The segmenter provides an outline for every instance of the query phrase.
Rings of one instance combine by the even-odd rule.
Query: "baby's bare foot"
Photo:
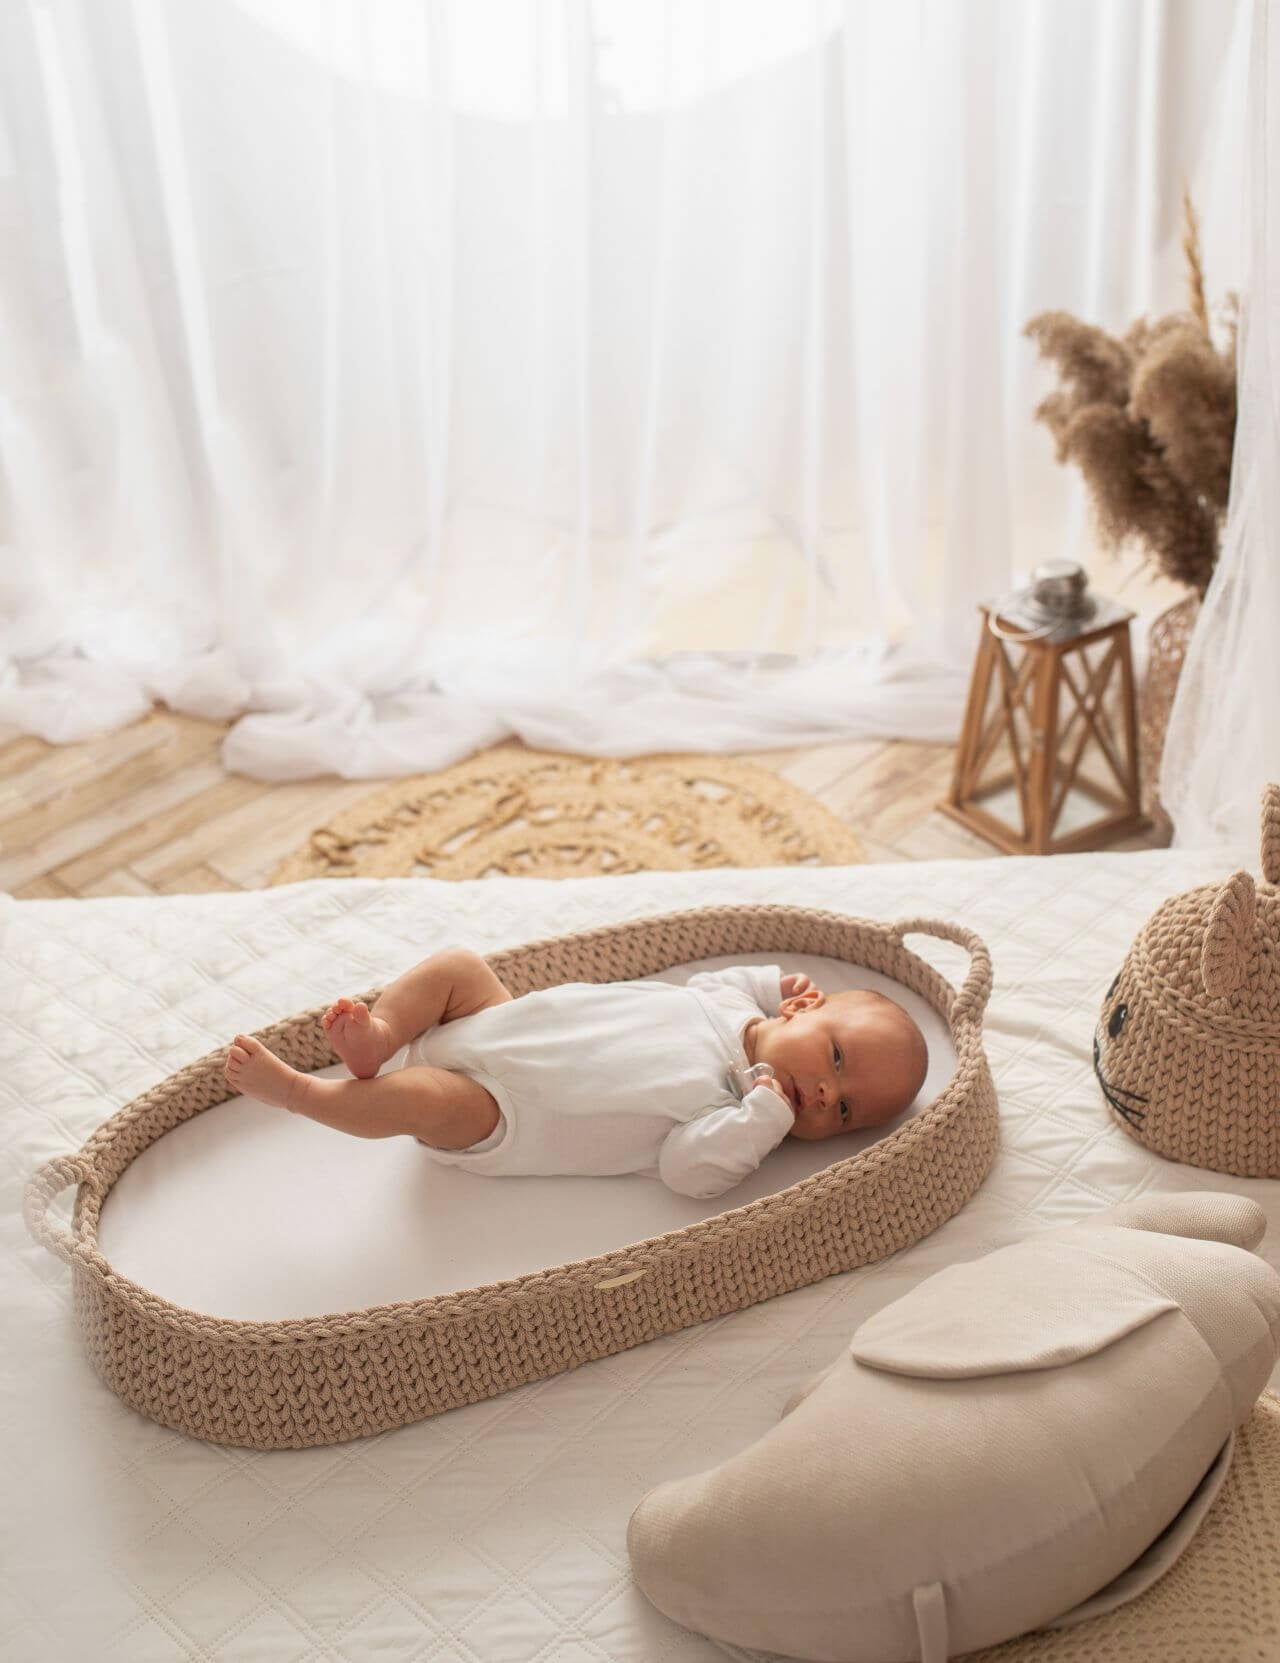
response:
[[[344,997],[338,999],[322,1017],[322,1025],[330,1045],[356,1078],[373,1078],[394,1050],[387,1021],[372,1015],[365,1003]]]
[[[224,1071],[225,1077],[239,1094],[253,1097],[266,1104],[296,1110],[299,1099],[306,1093],[311,1079],[281,1060],[252,1036],[237,1034],[230,1048]]]

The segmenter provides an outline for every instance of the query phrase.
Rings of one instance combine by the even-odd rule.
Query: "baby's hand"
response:
[[[770,1076],[755,1082],[770,1088],[780,1096],[794,1114],[794,1108],[786,1092],[776,1077]]]
[[[798,973],[781,976],[781,995],[783,1000],[803,994],[813,987],[811,980],[806,975]]]

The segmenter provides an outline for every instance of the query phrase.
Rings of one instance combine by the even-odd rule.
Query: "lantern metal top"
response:
[[[1046,562],[1034,568],[1029,585],[983,605],[994,633],[1013,640],[1062,642],[1093,630],[1103,628],[1134,616],[1130,611],[1113,601],[1089,592],[1085,569],[1076,563],[1058,560]],[[998,627],[997,619],[1014,626],[1012,633]]]

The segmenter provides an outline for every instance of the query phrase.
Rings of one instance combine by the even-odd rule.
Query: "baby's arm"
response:
[[[794,1124],[794,1111],[780,1091],[765,1082],[748,1092],[740,1102],[718,1108],[672,1129],[659,1151],[659,1177],[675,1192],[697,1198],[710,1198],[727,1191],[755,1170],[766,1156],[788,1135]]]

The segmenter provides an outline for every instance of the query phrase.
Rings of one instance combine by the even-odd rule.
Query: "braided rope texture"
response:
[[[375,1434],[536,1381],[883,1258],[924,1237],[956,1213],[986,1176],[998,1145],[998,1106],[982,1041],[982,1014],[991,990],[990,954],[973,933],[944,921],[921,919],[884,923],[792,906],[762,905],[692,909],[534,942],[489,956],[488,962],[516,995],[564,982],[633,979],[706,957],[754,952],[813,953],[856,964],[891,977],[926,998],[950,1024],[958,1059],[951,1081],[932,1104],[879,1142],[784,1190],[676,1231],[586,1260],[461,1292],[323,1316],[267,1322],[214,1318],[177,1306],[115,1272],[95,1243],[101,1207],[114,1182],[138,1155],[178,1124],[235,1095],[223,1075],[226,1047],[192,1063],[126,1105],[99,1128],[78,1153],[49,1160],[28,1181],[23,1208],[30,1233],[72,1265],[75,1310],[93,1367],[126,1404],[162,1424],[204,1440],[257,1449],[312,1448]],[[256,1032],[256,1037],[295,1067],[307,1072],[336,1062],[314,1008]],[[960,991],[903,943],[908,934],[932,934],[966,946],[972,962]],[[45,1217],[51,1197],[71,1183],[78,1185],[70,1235]]]
[[[1261,882],[1240,871],[1221,883],[1200,886],[1164,901],[1138,934],[1103,1005],[1097,1036],[1097,1070],[1113,1115],[1133,1138],[1168,1159],[1244,1177],[1280,1177],[1280,785],[1270,784],[1262,793]]]

